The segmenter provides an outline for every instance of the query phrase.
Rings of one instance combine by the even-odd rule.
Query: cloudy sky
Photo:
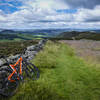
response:
[[[100,0],[0,0],[0,28],[18,29],[35,29],[40,28],[38,29],[45,28],[77,28],[84,29],[100,29]]]

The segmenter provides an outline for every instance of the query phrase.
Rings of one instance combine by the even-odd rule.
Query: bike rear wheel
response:
[[[34,80],[38,79],[40,75],[39,72],[38,68],[33,64],[28,62],[25,62],[23,63],[24,67],[23,65],[24,69],[24,70],[27,76],[32,79]]]
[[[4,69],[0,69],[0,94],[4,96],[13,96],[11,95],[15,94],[17,88],[19,83],[18,81],[12,82],[11,82],[8,80],[8,76],[13,72],[7,68],[2,68]]]

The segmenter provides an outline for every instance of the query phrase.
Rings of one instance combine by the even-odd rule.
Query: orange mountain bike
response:
[[[15,93],[18,86],[21,80],[23,81],[26,76],[34,80],[38,78],[39,78],[39,71],[37,67],[33,64],[27,61],[22,55],[23,54],[21,54],[18,59],[16,63],[14,64],[10,64],[5,57],[4,57],[6,61],[7,66],[2,68],[0,68],[0,94],[6,96],[11,96]]]

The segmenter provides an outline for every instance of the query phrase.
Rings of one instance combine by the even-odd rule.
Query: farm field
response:
[[[87,61],[94,63],[100,63],[100,41],[86,40],[62,40],[61,42],[65,43],[69,45],[73,48],[75,49],[76,55],[77,55],[83,58]]]
[[[30,40],[41,39],[41,37],[45,37],[43,35],[39,35],[25,34],[4,34],[0,33],[0,42],[7,42],[12,41],[10,42],[17,41]]]

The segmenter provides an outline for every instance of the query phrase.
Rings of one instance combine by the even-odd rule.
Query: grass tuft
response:
[[[62,52],[63,49],[63,53],[64,51],[67,56],[74,56],[74,53],[72,49],[68,47],[63,44],[55,42],[55,43],[50,42],[52,41],[48,41],[47,45],[43,48],[45,49],[39,53],[36,58],[35,61],[34,61],[37,66],[37,67],[48,68],[55,68],[58,62],[57,59]],[[66,49],[67,47],[67,51]]]

